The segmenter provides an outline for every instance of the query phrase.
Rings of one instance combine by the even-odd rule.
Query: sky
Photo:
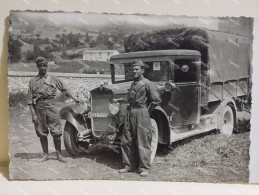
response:
[[[217,30],[218,26],[218,19],[215,17],[195,17],[179,16],[175,17],[171,16],[144,15],[126,15],[104,14],[86,14],[80,13],[50,12],[21,12],[17,15],[25,15],[34,19],[47,19],[55,24],[64,25],[62,24],[94,25],[98,26],[99,25],[104,25],[110,22],[114,22],[116,25],[116,22],[121,22],[126,21],[133,24],[144,24],[148,25],[150,24],[156,26],[162,26],[169,25],[173,23],[178,24],[183,24],[189,26],[203,27],[210,29]]]

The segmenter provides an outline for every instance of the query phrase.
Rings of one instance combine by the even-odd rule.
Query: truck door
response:
[[[176,88],[169,94],[170,98],[166,105],[162,105],[163,109],[167,112],[172,128],[178,127],[189,126],[189,125],[198,124],[200,119],[200,64],[198,59],[176,59],[174,62],[173,75],[173,81],[176,85]],[[162,102],[166,102],[163,99]]]

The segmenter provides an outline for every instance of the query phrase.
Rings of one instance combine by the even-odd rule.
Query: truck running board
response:
[[[171,137],[170,141],[171,143],[186,138],[203,133],[208,132],[217,128],[217,115],[213,114],[205,114],[207,115],[202,115],[200,118],[200,123],[192,128],[188,127],[185,127],[171,128]]]

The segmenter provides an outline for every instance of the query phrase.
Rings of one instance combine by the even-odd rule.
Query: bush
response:
[[[49,72],[56,72],[73,73],[79,73],[79,70],[84,67],[84,63],[81,62],[77,60],[64,60],[57,62],[57,66],[53,67],[49,67]]]
[[[26,99],[27,101],[27,94],[24,92],[19,91],[15,93],[9,93],[9,106],[11,107],[15,107],[21,105],[22,105],[26,106],[27,104]]]
[[[89,67],[85,67],[81,69],[80,68],[80,73],[87,74],[95,74],[99,71],[94,68]]]
[[[53,54],[46,52],[41,50],[38,45],[34,44],[34,48],[33,51],[27,51],[25,54],[25,58],[27,62],[35,62],[36,58],[39,56],[45,57],[46,59],[51,60],[54,58]]]
[[[54,60],[54,63],[57,64],[61,62],[63,60],[61,56],[56,56]]]

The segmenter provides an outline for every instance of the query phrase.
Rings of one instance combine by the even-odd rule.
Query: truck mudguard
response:
[[[159,136],[159,140],[158,140],[160,144],[170,144],[170,133],[169,120],[168,120],[166,112],[160,106],[156,106],[156,108],[152,111],[153,112],[149,115],[156,120],[158,126]]]

